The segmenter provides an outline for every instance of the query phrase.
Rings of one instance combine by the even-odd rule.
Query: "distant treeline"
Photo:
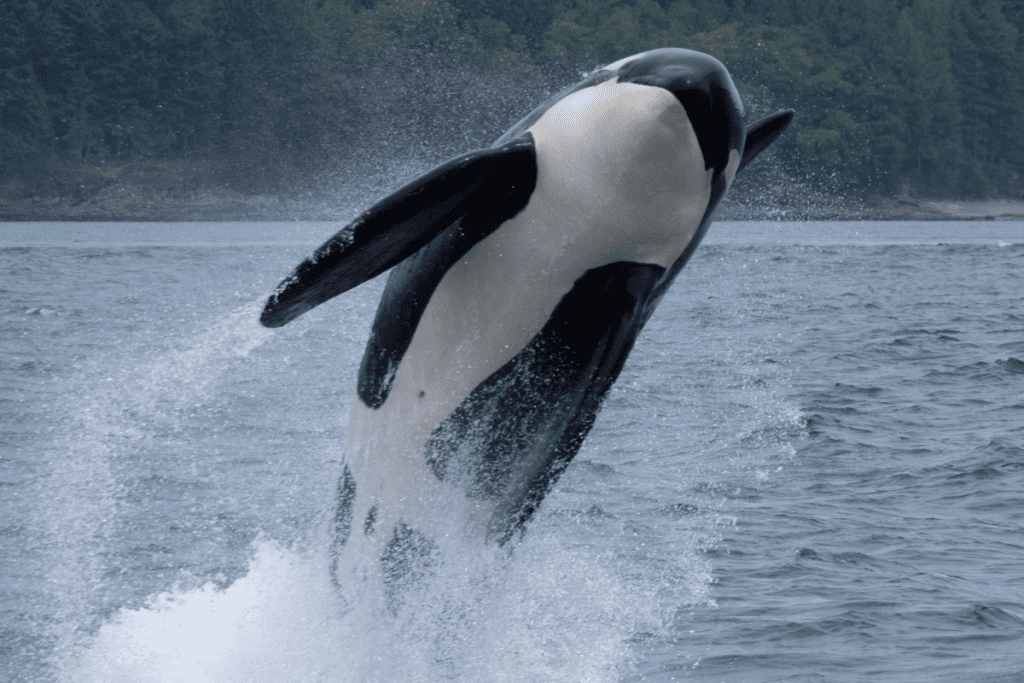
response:
[[[547,92],[579,78],[580,72],[629,54],[660,46],[691,47],[717,56],[729,67],[747,102],[748,120],[785,106],[799,111],[795,125],[773,151],[777,165],[820,186],[883,193],[910,192],[925,196],[1024,196],[1024,2],[1012,0],[467,0],[6,0],[0,6],[0,179],[45,177],[63,164],[123,163],[134,160],[217,160],[226,182],[264,191],[329,172],[344,159],[367,158],[366,139],[397,154],[455,153],[488,143]]]

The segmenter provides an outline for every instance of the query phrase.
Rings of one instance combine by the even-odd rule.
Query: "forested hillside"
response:
[[[785,106],[799,111],[795,125],[773,151],[776,167],[825,191],[971,197],[1024,195],[1024,4],[1017,0],[543,0],[6,0],[0,6],[0,178],[28,193],[64,192],[70,167],[103,176],[104,169],[139,161],[205,168],[206,180],[245,191],[290,191],[373,166],[375,155],[433,161],[489,142],[547,92],[578,79],[581,72],[637,51],[663,46],[689,47],[716,55],[731,69],[748,106],[748,120]]]

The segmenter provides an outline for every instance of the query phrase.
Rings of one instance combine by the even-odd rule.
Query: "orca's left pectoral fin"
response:
[[[320,304],[379,275],[418,251],[467,212],[494,203],[516,214],[521,207],[511,206],[520,200],[524,206],[536,183],[536,157],[532,137],[528,134],[499,147],[476,151],[458,157],[422,175],[376,204],[322,245],[287,277],[268,300],[259,320],[266,327],[281,327]]]
[[[794,110],[786,110],[761,119],[747,127],[745,144],[742,158],[737,169],[737,174],[755,158],[778,138],[790,124],[795,114]]]

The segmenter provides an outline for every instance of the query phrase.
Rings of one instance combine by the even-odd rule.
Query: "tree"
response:
[[[40,16],[37,6],[30,0],[11,0],[0,6],[0,115],[0,146],[4,150],[0,158],[0,178],[26,171],[38,157],[40,149],[44,149],[52,135],[44,91],[36,77],[30,37],[38,28]]]

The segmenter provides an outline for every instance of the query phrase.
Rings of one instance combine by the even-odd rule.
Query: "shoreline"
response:
[[[228,190],[207,189],[189,192],[113,183],[86,198],[38,198],[15,200],[0,198],[0,222],[200,222],[245,221],[349,221],[354,217],[350,205],[343,208],[337,203],[326,200],[296,200],[264,195],[248,195]],[[932,221],[1024,220],[1024,200],[934,200],[900,197],[861,203],[843,200],[827,206],[782,207],[768,202],[756,206],[727,199],[718,209],[716,220],[729,221]]]

